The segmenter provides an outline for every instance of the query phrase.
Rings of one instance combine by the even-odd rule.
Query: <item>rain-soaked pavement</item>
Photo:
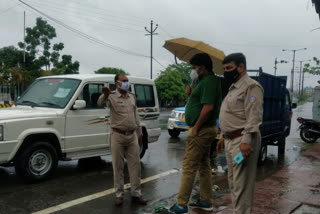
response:
[[[163,129],[159,141],[150,145],[142,161],[142,178],[147,178],[142,186],[143,188],[144,197],[149,200],[148,206],[142,207],[130,204],[130,195],[129,190],[125,196],[125,201],[123,207],[115,207],[113,201],[115,195],[109,192],[113,185],[111,157],[103,157],[102,160],[97,160],[92,162],[84,161],[60,162],[55,174],[50,180],[41,183],[25,185],[16,175],[13,168],[4,168],[0,167],[0,214],[15,213],[30,213],[41,211],[39,214],[52,213],[152,213],[155,206],[160,205],[169,206],[174,203],[179,186],[181,171],[174,169],[180,169],[184,153],[184,146],[186,138],[186,133],[182,133],[179,138],[175,139],[170,138],[166,129],[166,123],[169,113],[165,111],[161,116],[160,120]],[[306,144],[301,140],[297,131],[298,125],[296,118],[300,116],[310,118],[312,113],[312,103],[308,103],[294,110],[294,114],[292,122],[291,134],[287,139],[285,156],[278,156],[277,151],[277,147],[271,146],[268,147],[268,157],[264,166],[258,168],[258,173],[257,180],[260,181],[275,173],[285,166],[290,164],[297,160],[306,146]],[[227,187],[226,175],[223,173],[218,173],[213,178],[213,182],[219,189],[215,191],[213,197],[217,199],[223,196],[228,195],[229,191]],[[218,156],[223,169],[226,166],[222,155]],[[194,197],[197,197],[198,184],[194,186]],[[125,171],[125,183],[129,183],[128,174]],[[167,174],[160,174],[166,172]]]

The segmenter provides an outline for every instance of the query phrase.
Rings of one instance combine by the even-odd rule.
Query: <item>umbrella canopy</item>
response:
[[[164,45],[163,47],[170,51],[172,53],[181,60],[187,62],[189,62],[192,57],[196,54],[201,53],[207,53],[211,58],[213,62],[213,69],[216,74],[222,75],[223,73],[223,69],[222,62],[225,56],[224,52],[209,45],[205,43],[200,41],[196,41],[185,38],[177,38],[175,39],[167,40]]]

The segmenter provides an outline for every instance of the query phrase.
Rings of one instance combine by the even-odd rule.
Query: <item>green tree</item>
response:
[[[303,71],[306,72],[311,73],[309,74],[320,75],[320,61],[317,57],[313,57],[314,65],[312,65],[309,63],[305,64],[304,67]]]
[[[46,71],[51,70],[52,66],[55,69],[54,72],[58,72],[60,74],[74,74],[78,73],[79,67],[80,65],[78,61],[72,62],[72,55],[62,55],[60,61],[60,51],[62,51],[64,47],[64,44],[60,42],[52,45],[52,40],[57,37],[56,32],[54,27],[49,24],[41,18],[36,18],[36,25],[32,28],[26,28],[26,32],[25,43],[19,41],[18,45],[21,49],[25,48],[27,53],[34,58],[33,62],[35,66],[38,66],[34,69],[39,71],[44,67]]]
[[[103,67],[93,72],[96,74],[120,74],[131,75],[123,70],[124,69],[118,68],[107,67]]]
[[[8,83],[13,84],[17,83],[28,84],[33,81],[37,74],[36,73],[28,72],[30,71],[36,67],[36,66],[33,62],[33,57],[27,54],[26,53],[25,62],[24,62],[23,58],[23,52],[19,50],[13,46],[9,46],[1,48],[0,49],[0,83],[3,84]]]
[[[190,74],[192,69],[192,66],[188,63],[183,62],[178,64],[173,64],[169,65],[169,69],[170,68],[174,69],[181,73],[181,77],[183,82],[185,86],[187,86],[191,84]]]
[[[18,94],[27,88],[28,85],[36,78],[38,74],[30,71],[37,66],[33,63],[33,57],[27,54],[26,54],[24,63],[23,51],[19,50],[13,46],[6,47],[0,48],[0,85],[10,85],[10,87],[17,89],[11,91],[11,99],[15,99],[15,95]]]
[[[164,102],[172,102],[174,106],[175,105],[180,101],[182,101],[186,99],[185,90],[185,85],[182,79],[182,74],[176,69],[173,68],[169,66],[165,71],[161,73],[159,77],[155,80],[155,84],[157,89],[159,99],[163,105]]]

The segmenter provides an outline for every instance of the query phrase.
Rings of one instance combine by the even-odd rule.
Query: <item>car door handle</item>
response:
[[[109,117],[110,116],[100,116],[99,119],[105,119]]]

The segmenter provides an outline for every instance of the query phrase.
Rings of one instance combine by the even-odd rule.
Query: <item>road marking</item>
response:
[[[73,200],[42,210],[35,212],[31,213],[34,214],[49,214],[69,208],[76,205],[90,201],[101,197],[109,195],[115,193],[115,192],[114,188],[112,188],[107,190],[93,194],[80,198]],[[145,183],[167,176],[171,174],[178,173],[180,169],[173,169],[156,175],[145,178],[141,180],[141,184]],[[125,184],[123,189],[128,189],[130,188],[130,184]]]

